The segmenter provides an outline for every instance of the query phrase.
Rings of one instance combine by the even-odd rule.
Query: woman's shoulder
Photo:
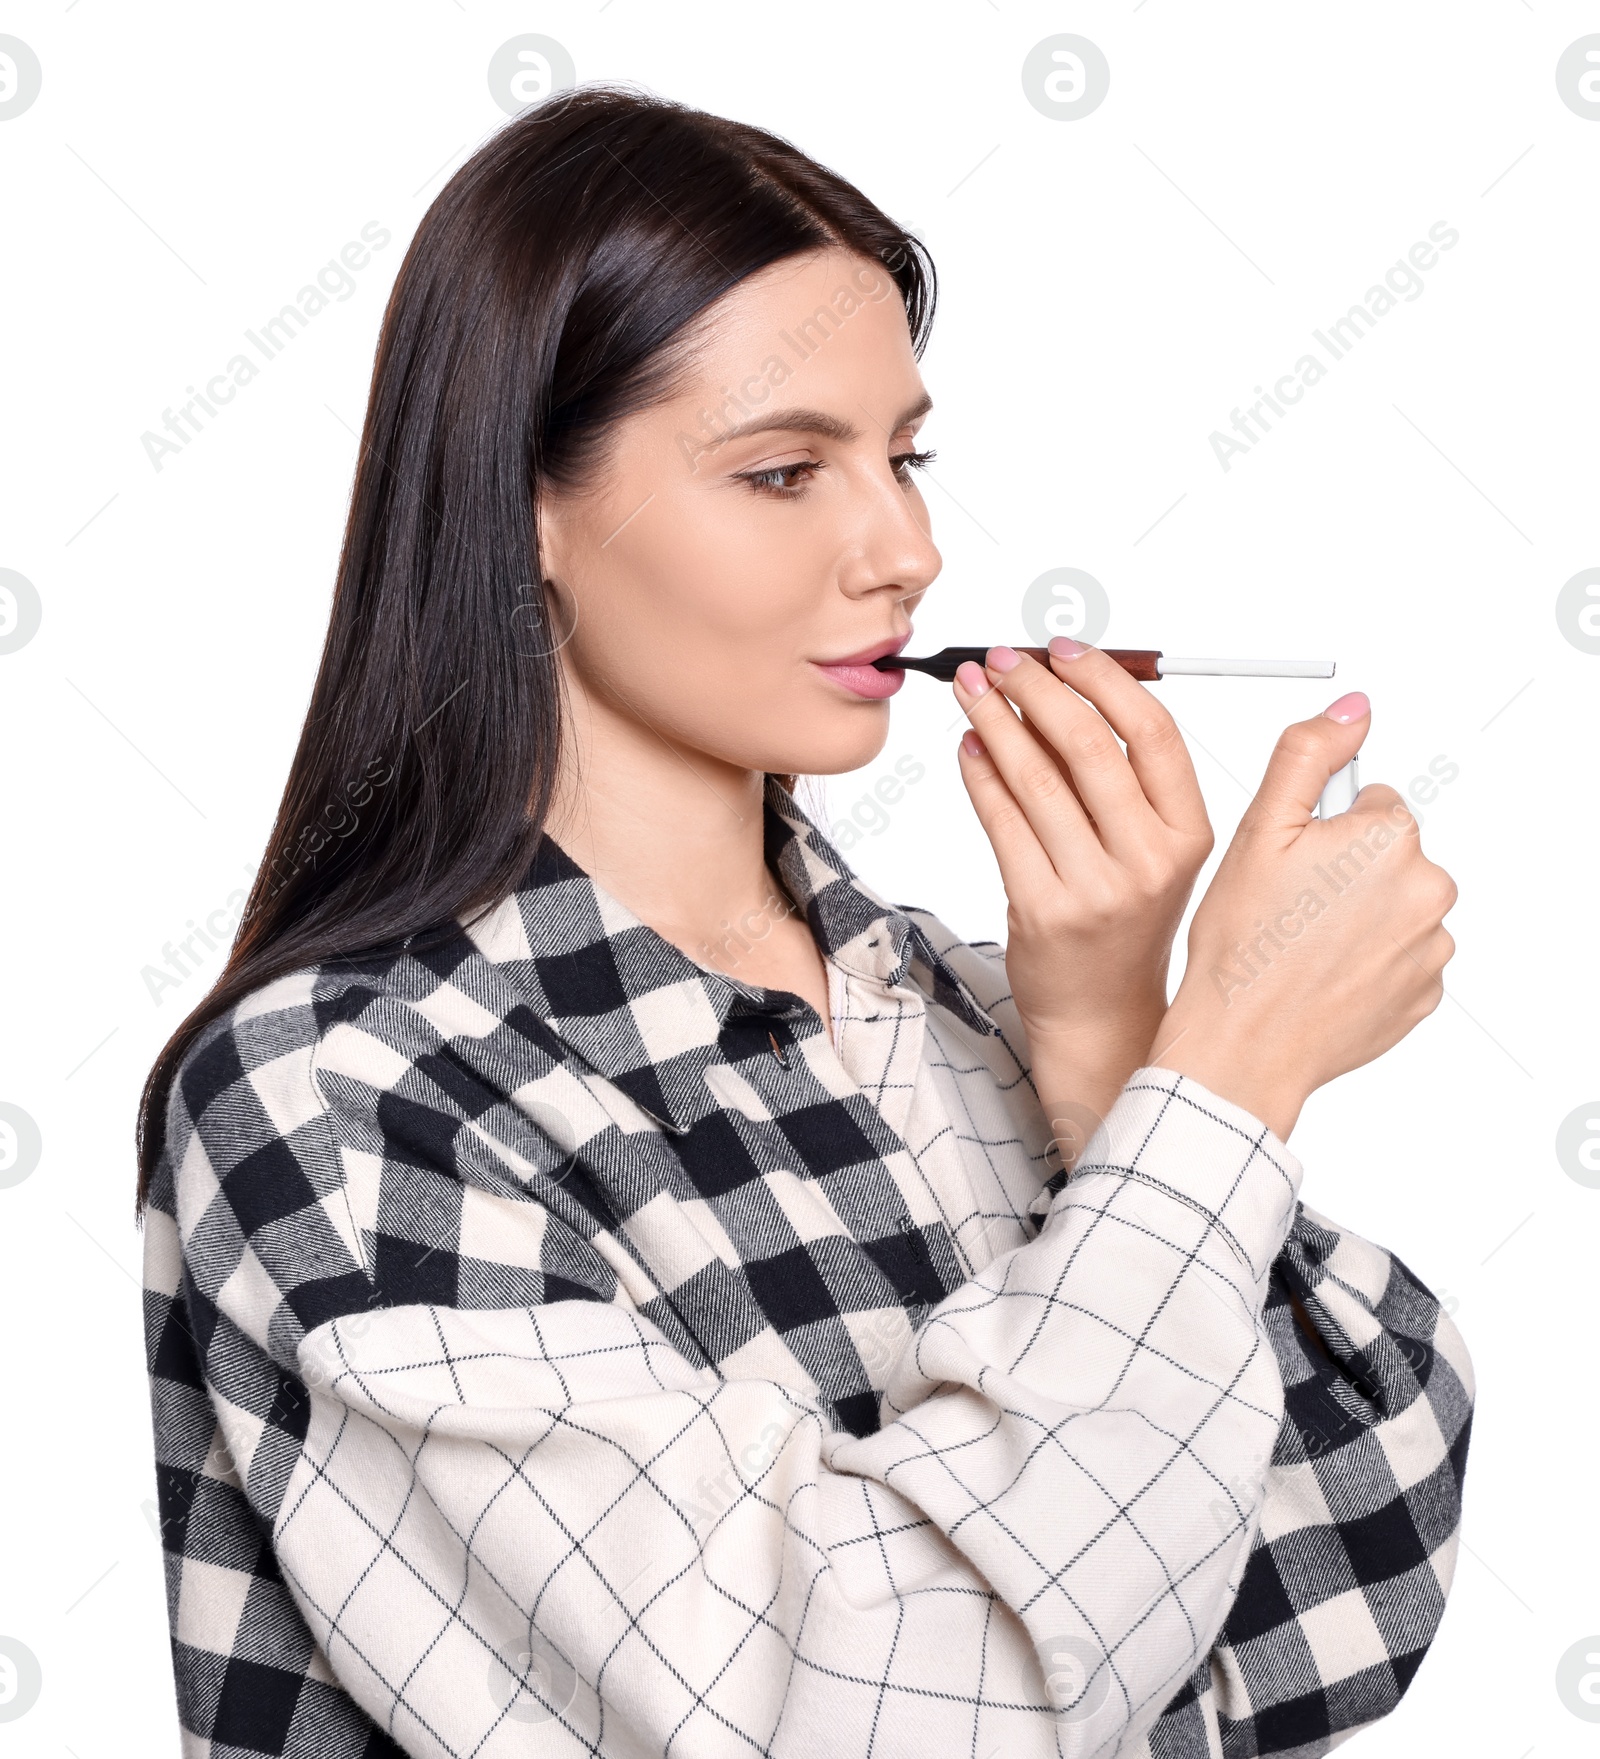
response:
[[[396,1301],[450,1281],[447,1270],[472,1262],[477,1295],[521,1297],[546,1230],[545,1196],[569,1223],[583,1219],[557,1181],[571,1157],[561,1120],[585,1117],[575,1083],[529,996],[465,932],[382,957],[338,958],[284,973],[243,996],[204,1028],[179,1064],[168,1101],[166,1138],[150,1205],[173,1227],[196,1286],[216,1300],[243,1264],[254,1268],[262,1301],[239,1300],[252,1316],[252,1335],[269,1338],[275,1305],[269,1289],[323,1317],[342,1301],[365,1301],[368,1282]],[[430,1265],[420,1280],[407,1267]],[[542,1203],[526,1202],[536,1184]]]
[[[218,1179],[254,1157],[253,1174],[324,1154],[329,1134],[348,1140],[361,1125],[376,1131],[386,1112],[443,1112],[458,1120],[476,1104],[451,1071],[475,1059],[454,1054],[465,1043],[494,1048],[507,1033],[518,1038],[518,1063],[531,1070],[548,1048],[519,1016],[519,999],[470,935],[463,932],[436,943],[321,961],[281,974],[250,991],[208,1022],[181,1059],[168,1097],[166,1147],[171,1166],[180,1168],[199,1135],[206,1159]]]
[[[204,1025],[179,1062],[169,1093],[167,1119],[169,1145],[176,1146],[205,1120],[214,1120],[219,1132],[242,1124],[246,1101],[252,1099],[267,1117],[283,1123],[310,1103],[313,1059],[324,1038],[367,1000],[388,988],[389,976],[382,966],[362,968],[332,960],[283,973],[251,990]]]
[[[286,973],[248,993],[207,1025],[180,1063],[168,1105],[166,1141],[147,1210],[146,1287],[172,1297],[181,1286],[291,1370],[302,1340],[329,1319],[379,1306],[516,1307],[555,1298],[551,1290],[599,1301],[614,1297],[614,1280],[579,1240],[592,1229],[574,1179],[557,1120],[586,1116],[571,1096],[575,1078],[556,1062],[529,1000],[465,934],[387,959],[332,960]]]

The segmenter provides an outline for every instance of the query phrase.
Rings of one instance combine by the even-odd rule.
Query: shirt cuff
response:
[[[1302,1175],[1301,1163],[1262,1120],[1185,1075],[1151,1065],[1134,1072],[1058,1194],[1044,1192],[1035,1207],[1072,1208],[1084,1195],[1085,1182],[1109,1176],[1137,1180],[1202,1213],[1257,1279],[1263,1277],[1282,1246],[1294,1217]]]

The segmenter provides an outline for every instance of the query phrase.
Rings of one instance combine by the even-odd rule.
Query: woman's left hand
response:
[[[1069,1166],[1134,1070],[1145,1060],[1165,1010],[1169,952],[1189,894],[1215,839],[1182,734],[1164,707],[1105,653],[1060,637],[1050,643],[1051,670],[1003,645],[988,650],[985,668],[968,661],[957,672],[954,691],[974,730],[963,735],[959,758],[964,784],[995,851],[1008,898],[1007,974],[1029,1041],[1034,1083]]]

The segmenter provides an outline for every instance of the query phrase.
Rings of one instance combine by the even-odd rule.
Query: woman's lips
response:
[[[880,671],[870,661],[899,652],[911,638],[907,636],[879,643],[852,656],[833,662],[811,662],[820,671],[860,698],[877,700],[892,696],[902,687],[906,675],[903,670]]]
[[[906,675],[903,670],[882,671],[867,663],[839,663],[825,664],[813,662],[820,672],[833,679],[857,696],[872,699],[882,699],[893,695],[902,687]]]

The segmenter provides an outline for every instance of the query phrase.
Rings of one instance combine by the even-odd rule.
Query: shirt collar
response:
[[[933,999],[980,1032],[990,1035],[999,1029],[949,962],[939,953],[920,925],[904,910],[887,902],[856,876],[834,846],[775,777],[768,776],[765,799],[767,861],[806,916],[820,948],[841,967],[893,987],[909,977]]]
[[[519,888],[466,930],[480,952],[518,986],[545,1027],[595,1071],[618,1084],[641,1107],[672,1130],[686,1130],[707,1108],[704,1070],[722,1057],[724,1037],[754,1030],[758,1039],[805,1005],[796,997],[702,966],[645,924],[594,880],[547,834]],[[775,776],[767,776],[763,806],[766,860],[806,919],[820,948],[841,969],[891,987],[909,980],[938,1004],[984,1035],[999,1030],[973,993],[913,918],[866,887]]]

